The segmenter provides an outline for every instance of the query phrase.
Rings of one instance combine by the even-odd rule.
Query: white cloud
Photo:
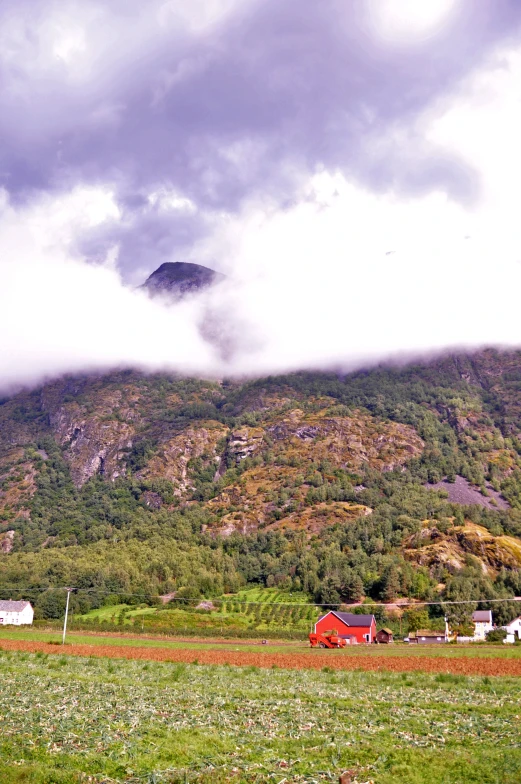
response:
[[[183,25],[193,33],[206,33],[217,24],[222,24],[231,13],[239,8],[244,10],[245,6],[252,5],[254,0],[192,0],[188,3],[184,0],[169,0],[159,6],[158,17],[160,22],[167,27]]]
[[[47,198],[27,209],[15,210],[4,200],[0,215],[0,332],[0,384],[4,390],[15,384],[34,383],[45,377],[70,371],[101,370],[124,366],[158,369],[165,367],[187,373],[216,372],[212,352],[199,335],[197,327],[200,307],[189,301],[174,311],[151,301],[143,294],[124,287],[112,266],[114,249],[110,250],[106,265],[90,265],[73,255],[72,242],[75,232],[82,223],[114,218],[115,214],[107,195],[80,192],[55,200]]]
[[[115,200],[114,194],[110,189],[101,187],[78,187],[68,193],[44,198],[26,210],[16,211],[9,207],[7,192],[2,191],[2,206],[0,240],[6,241],[7,237],[16,242],[17,233],[23,229],[26,239],[30,239],[35,249],[40,249],[44,252],[56,250],[70,252],[79,235],[84,231],[110,221],[120,220],[121,214]]]
[[[304,367],[358,367],[392,357],[425,354],[447,348],[521,344],[517,299],[521,281],[521,233],[517,213],[520,167],[518,140],[521,136],[521,56],[506,52],[501,61],[477,74],[417,121],[417,129],[424,137],[467,159],[480,172],[481,194],[476,204],[464,207],[435,192],[417,199],[372,193],[333,171],[318,172],[302,189],[298,203],[283,212],[267,201],[248,204],[239,216],[214,213],[214,236],[194,247],[191,260],[213,265],[217,258],[233,279],[225,286],[170,309],[124,287],[113,270],[117,248],[113,247],[104,265],[90,266],[75,256],[75,238],[88,226],[123,221],[110,188],[82,188],[15,210],[5,199],[0,209],[0,378],[4,386],[63,372],[129,366],[203,374],[260,374]],[[200,337],[201,322],[217,325],[232,350],[222,358]],[[181,193],[159,189],[151,201],[169,210],[198,209]]]
[[[482,181],[480,203],[476,213],[476,231],[497,249],[496,256],[507,256],[517,250],[521,260],[521,227],[518,217],[519,196],[521,185],[521,157],[519,153],[519,141],[521,134],[521,55],[515,50],[503,54],[485,70],[465,82],[441,117],[432,118],[430,127],[425,132],[432,141],[461,152],[476,165],[480,172]]]
[[[148,194],[147,200],[151,206],[165,212],[174,211],[179,211],[193,213],[197,211],[197,207],[191,199],[181,195],[174,190],[166,187],[162,187]]]
[[[421,198],[398,198],[392,194],[376,195],[349,182],[340,174],[323,172],[312,179],[299,204],[288,211],[272,214],[265,206],[250,206],[238,220],[229,219],[219,236],[204,248],[203,258],[219,257],[219,248],[233,249],[233,265],[248,282],[236,302],[236,309],[260,329],[266,340],[261,354],[242,358],[250,371],[259,372],[334,362],[356,365],[371,359],[381,360],[392,355],[426,353],[450,347],[477,347],[488,344],[521,345],[517,300],[521,277],[521,228],[517,217],[521,169],[518,147],[521,136],[521,103],[519,96],[521,57],[508,53],[493,70],[480,72],[417,123],[424,136],[469,161],[480,174],[481,194],[476,205],[465,207],[436,192]]]
[[[416,42],[436,33],[442,26],[448,22],[460,3],[460,0],[370,0],[369,8],[375,30],[378,35],[389,42],[402,43]]]
[[[128,91],[143,79],[163,48],[179,55],[181,63],[174,77],[181,81],[192,74],[191,67],[184,67],[183,52],[197,36],[206,35],[217,25],[223,23],[231,12],[239,6],[238,0],[174,0],[168,2],[154,0],[144,3],[128,0],[128,8],[124,10],[96,0],[65,0],[52,4],[38,3],[21,5],[15,2],[0,4],[0,66],[3,72],[2,97],[2,125],[15,135],[22,133],[38,141],[54,133],[63,135],[77,128],[79,115],[91,125],[118,123]],[[168,88],[173,75],[159,73],[157,86],[149,85],[152,102]],[[121,100],[114,102],[103,97],[119,93]],[[27,123],[27,111],[39,121]]]

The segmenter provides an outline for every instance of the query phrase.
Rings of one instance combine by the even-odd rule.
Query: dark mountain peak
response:
[[[149,276],[143,287],[152,293],[166,293],[178,297],[207,288],[224,280],[226,276],[202,265],[184,262],[169,262],[163,264]]]

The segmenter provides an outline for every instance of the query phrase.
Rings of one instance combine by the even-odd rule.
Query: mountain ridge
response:
[[[225,280],[226,276],[212,269],[202,265],[186,262],[165,262],[148,277],[142,287],[153,295],[163,294],[175,298],[180,298],[204,290]]]
[[[364,595],[380,601],[402,594],[421,599],[520,595],[521,587],[521,353],[487,350],[471,356],[459,354],[404,368],[382,368],[350,374],[302,373],[244,382],[214,382],[124,371],[94,376],[68,376],[2,401],[0,416],[0,584],[30,583],[46,596],[59,581],[80,582],[87,590],[108,589],[209,596],[247,584],[278,585],[305,591],[318,602],[357,601]],[[470,505],[450,501],[446,489],[460,477],[472,489]]]

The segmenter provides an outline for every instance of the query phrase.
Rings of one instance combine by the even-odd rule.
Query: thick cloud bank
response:
[[[359,3],[301,0],[219,0],[120,2],[24,0],[0,8],[0,187],[0,386],[4,389],[64,372],[127,366],[213,376],[269,373],[296,368],[357,367],[389,358],[424,355],[447,348],[521,345],[521,329],[516,301],[521,271],[521,232],[518,219],[521,122],[520,4],[512,0],[424,0],[363,0]],[[228,273],[229,282],[171,308],[134,290],[160,263],[177,260],[199,262]]]

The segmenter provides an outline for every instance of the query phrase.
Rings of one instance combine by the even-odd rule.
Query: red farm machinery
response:
[[[309,635],[310,647],[330,648],[328,649],[337,648],[342,648],[346,646],[346,640],[338,635],[336,630],[332,630],[331,632],[315,633],[310,633]]]

